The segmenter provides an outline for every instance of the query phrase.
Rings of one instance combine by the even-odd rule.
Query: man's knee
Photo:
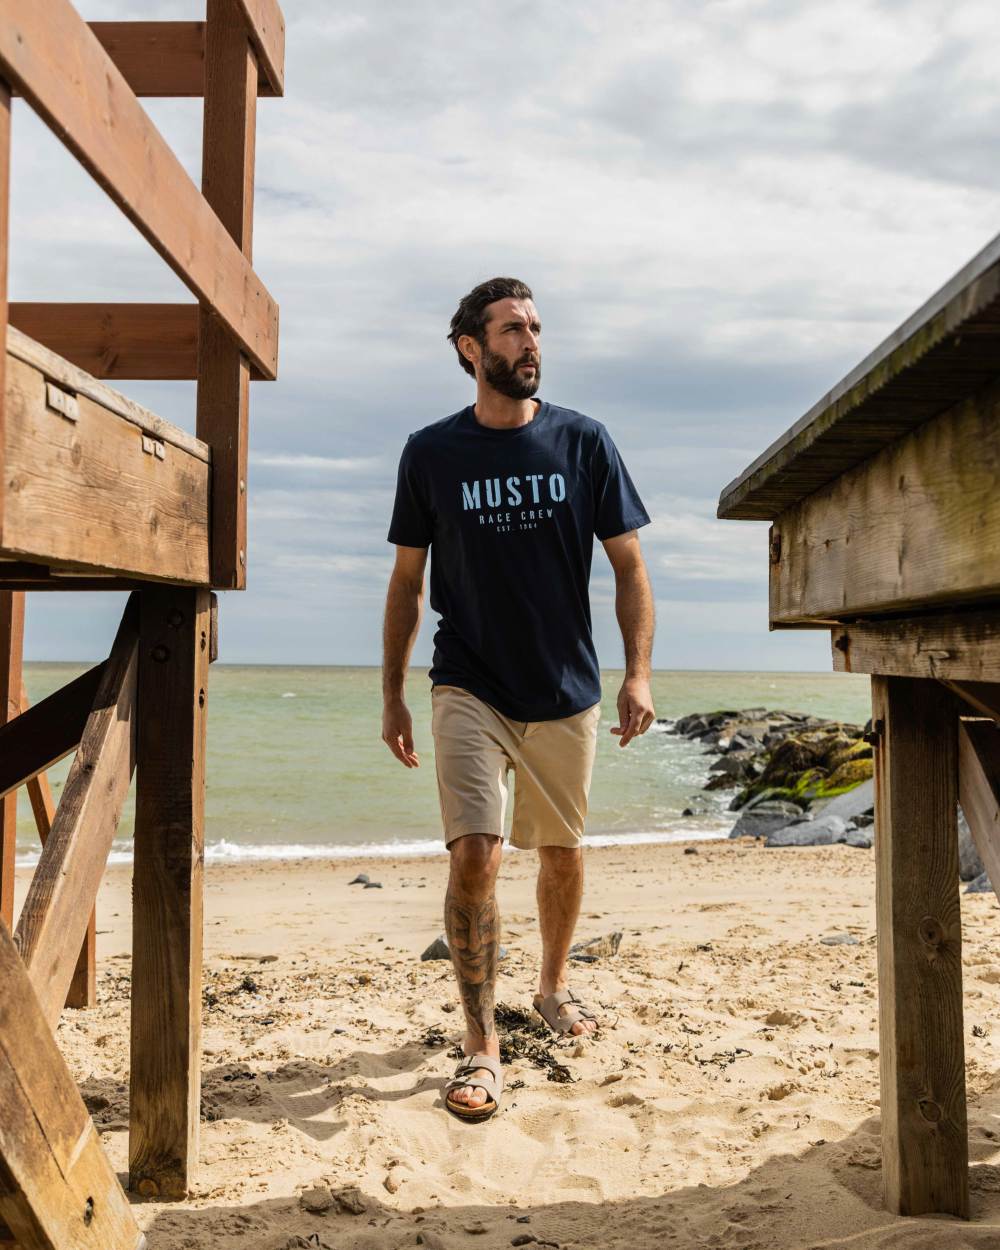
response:
[[[453,884],[465,892],[478,893],[491,889],[500,863],[502,839],[498,836],[482,834],[470,834],[455,839],[449,846]]]
[[[539,859],[542,868],[569,875],[581,872],[583,867],[583,858],[582,847],[543,846],[538,848]]]

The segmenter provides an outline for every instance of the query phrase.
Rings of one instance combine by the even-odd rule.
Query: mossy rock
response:
[[[826,762],[828,768],[832,773],[847,763],[857,760],[873,759],[873,747],[862,739],[851,742],[848,746],[829,755]]]
[[[831,797],[854,788],[873,776],[874,768],[874,759],[869,754],[869,758],[857,758],[843,763],[826,778],[822,788],[822,797]]]

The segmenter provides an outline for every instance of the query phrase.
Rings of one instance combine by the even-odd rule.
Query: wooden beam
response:
[[[97,379],[193,380],[197,378],[199,310],[198,304],[74,303],[15,302],[10,305],[10,324]],[[251,367],[250,381],[261,380],[260,371]]]
[[[4,590],[0,595],[0,736],[5,732],[5,727],[19,715],[22,683],[22,670],[24,623],[24,594]],[[5,793],[0,804],[0,919],[10,930],[13,926],[14,886],[17,828],[17,793]]]
[[[996,721],[1000,721],[1000,683],[982,682],[968,682],[946,681],[945,685],[967,705],[966,712],[975,711]]]
[[[88,24],[136,94],[141,97],[201,97],[204,93],[205,23],[197,21],[102,21]],[[261,79],[259,95],[270,96],[283,93],[274,91],[267,77]]]
[[[27,973],[7,929],[0,924],[0,1120],[0,1216],[23,1250],[138,1250],[146,1244],[111,1165],[101,1146],[94,1125],[42,1012]]]
[[[834,626],[831,632],[833,667],[835,671],[929,678],[961,682],[1000,682],[1000,611],[994,610],[984,612],[953,611],[945,614],[869,620]]]
[[[924,424],[784,512],[774,523],[770,571],[770,618],[773,623],[909,613],[1000,599],[1000,493],[995,488],[1000,472],[1000,385],[994,385]]]
[[[134,766],[135,710],[139,602],[134,594],[129,600],[78,751],[66,781],[53,824],[30,885],[14,937],[38,995],[40,1007],[51,1028],[55,1026],[68,991],[129,786]]]
[[[181,1197],[191,1188],[197,1161],[200,1112],[200,1061],[205,755],[211,600],[207,592],[156,588],[142,592],[139,699],[143,714],[139,728],[133,882],[133,937],[129,1171],[131,1188],[146,1196]]]
[[[0,553],[19,560],[51,562],[92,574],[98,572],[206,585],[209,578],[209,465],[178,446],[150,437],[135,425],[81,393],[74,395],[57,387],[37,368],[9,355],[7,361],[6,485]],[[65,416],[57,405],[71,406]]]
[[[251,259],[254,191],[257,59],[246,38],[245,14],[240,0],[207,0],[206,84],[203,145],[202,192],[247,259]],[[215,318],[203,313],[200,331],[197,436],[212,448],[212,586],[242,590],[246,585],[249,367],[246,359]]]
[[[0,727],[0,795],[8,795],[77,749],[83,737],[106,670],[106,664],[102,663],[83,674]]]
[[[977,850],[994,889],[1000,898],[1000,727],[985,721],[962,721],[959,727],[959,799]]]
[[[195,294],[221,320],[266,377],[275,377],[277,357],[277,306],[147,114],[118,69],[69,0],[0,0],[0,71],[18,86],[27,100]]]
[[[88,1008],[96,1005],[96,907],[91,913],[87,930],[67,996],[65,1005],[69,1008]],[[27,780],[26,788],[41,843],[44,848],[55,816],[55,805],[46,773],[41,772]],[[21,717],[31,708],[26,692],[22,687],[21,706]],[[91,706],[96,692],[96,684],[89,701]]]
[[[883,1179],[886,1206],[897,1214],[946,1213],[967,1218],[969,1209],[957,831],[957,719],[955,699],[939,682],[879,676],[872,679],[876,791],[876,890],[878,953]]]
[[[249,29],[250,37],[254,45],[263,72],[263,77],[269,85],[273,95],[282,96],[284,92],[285,28],[283,14],[276,0],[238,0]]]

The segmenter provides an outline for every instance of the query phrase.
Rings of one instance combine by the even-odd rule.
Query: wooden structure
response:
[[[998,237],[721,493],[720,518],[770,520],[770,620],[772,628],[829,628],[834,670],[871,674],[876,778],[876,857],[883,1173],[886,1204],[896,1213],[969,1213],[956,808],[959,800],[992,881],[1000,884],[1000,324],[1000,241]]]
[[[94,902],[133,772],[136,776],[129,1181],[141,1195],[182,1196],[191,1184],[198,1142],[204,779],[208,668],[216,650],[213,588],[243,589],[246,575],[246,471],[249,381],[276,376],[278,310],[251,263],[256,97],[283,93],[284,26],[277,0],[208,0],[204,22],[85,23],[69,0],[0,0],[0,320],[7,346],[0,354],[0,939],[0,1245],[33,1250],[133,1250],[144,1241],[53,1036],[62,1007],[94,1001]],[[188,305],[6,303],[11,96],[23,97],[182,279],[196,298]],[[32,708],[23,696],[21,669],[25,591],[131,590],[109,658]],[[203,185],[196,187],[141,105],[141,95],[204,97]],[[197,437],[179,430],[106,385],[117,378],[197,378]],[[15,929],[13,907],[16,794],[25,785],[44,846]],[[44,770],[75,751],[59,805],[54,807]]]

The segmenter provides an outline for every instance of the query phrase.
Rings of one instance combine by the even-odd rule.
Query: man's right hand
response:
[[[419,759],[414,749],[411,714],[402,698],[384,703],[382,730],[382,738],[395,757],[407,767],[412,768],[419,767]]]

